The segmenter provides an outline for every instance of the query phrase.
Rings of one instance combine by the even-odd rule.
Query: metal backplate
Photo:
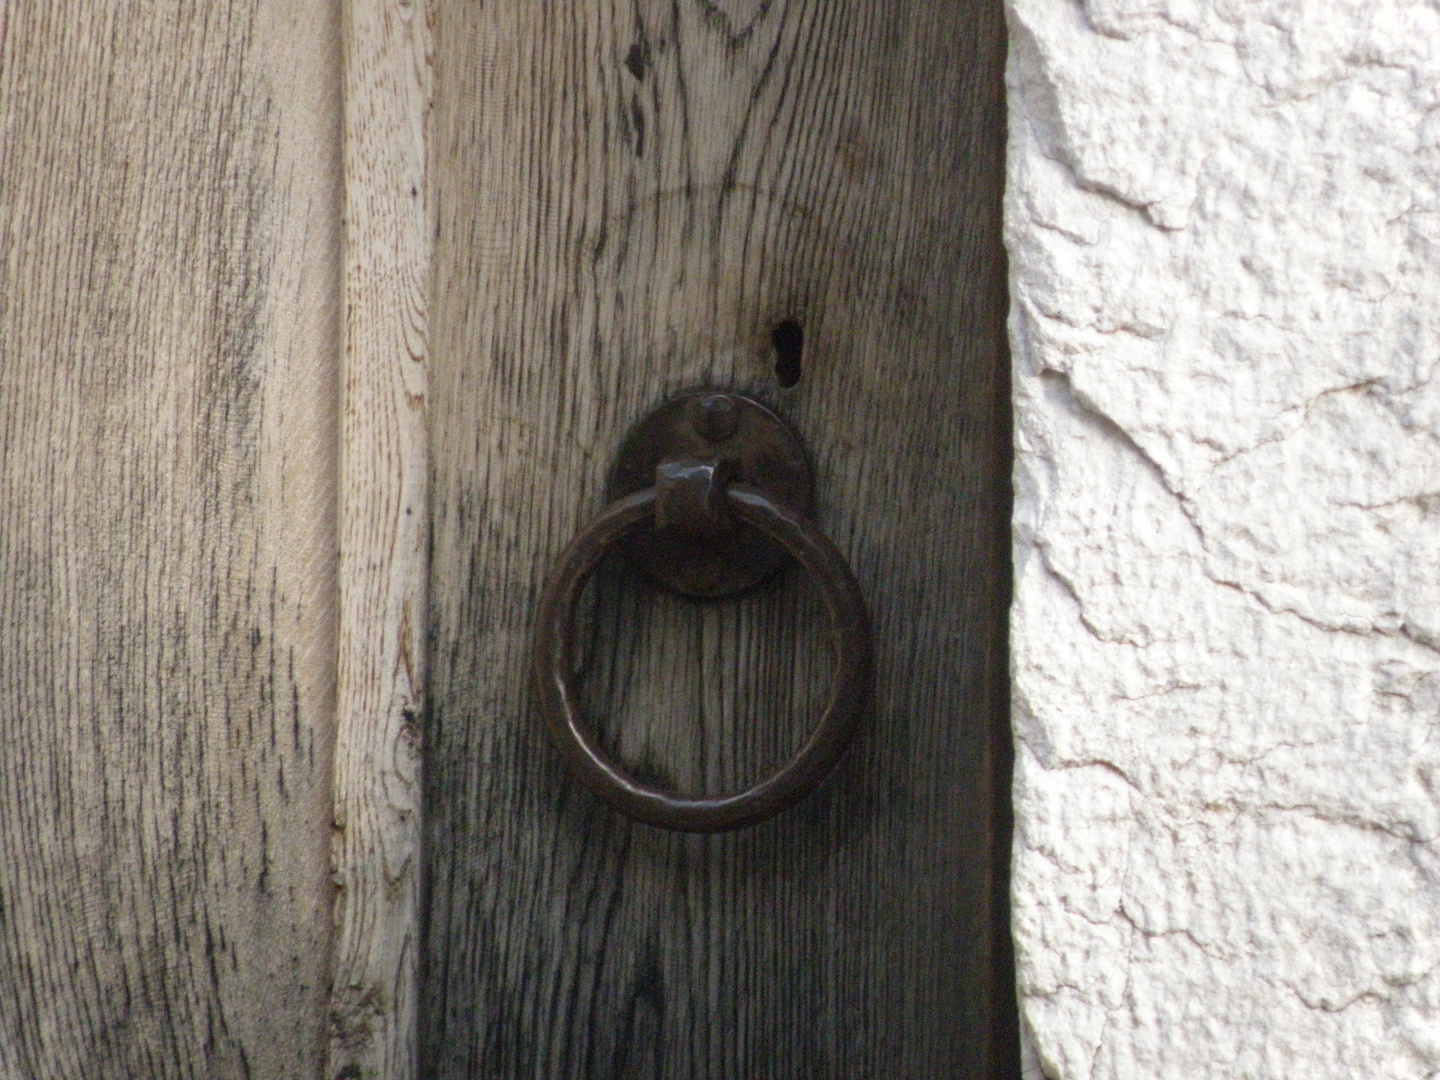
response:
[[[679,395],[656,408],[631,429],[622,444],[606,485],[609,503],[656,484],[656,467],[662,463],[689,460],[717,460],[728,464],[730,481],[752,487],[807,518],[813,516],[813,473],[800,440],[787,423],[762,404],[739,394],[699,389]],[[660,584],[689,596],[708,599],[729,596],[751,588],[775,572],[787,559],[784,550],[749,526],[738,525],[732,530],[702,537],[677,529],[642,528],[629,542],[628,556]]]

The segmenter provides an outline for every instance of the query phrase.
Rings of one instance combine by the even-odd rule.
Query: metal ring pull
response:
[[[542,595],[532,665],[541,713],[552,740],[581,781],[610,806],[631,817],[656,826],[691,832],[721,831],[753,824],[782,812],[815,788],[831,769],[854,734],[873,682],[873,649],[867,611],[852,572],[832,543],[802,514],[753,487],[728,481],[740,464],[722,457],[711,460],[666,460],[656,467],[657,484],[616,500],[589,523],[562,553]],[[831,691],[817,726],[790,762],[778,772],[743,792],[713,797],[685,797],[640,784],[603,752],[581,714],[573,682],[574,612],[587,583],[608,551],[649,524],[721,538],[747,525],[780,546],[818,585],[832,630],[836,656]]]

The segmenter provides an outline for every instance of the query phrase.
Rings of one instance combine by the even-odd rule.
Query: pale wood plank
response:
[[[328,3],[247,0],[221,5],[86,3],[6,4],[0,18],[0,656],[0,1076],[29,1078],[314,1077],[324,1065],[330,907],[328,826],[334,693],[336,412],[340,299],[339,23]]]
[[[936,1078],[1010,1075],[1016,1065],[1004,915],[1008,414],[1000,215],[1003,29],[999,5],[888,1],[591,3],[438,6],[431,172],[438,207],[430,329],[433,544],[426,776],[427,931],[421,995],[421,1072],[436,1077]],[[532,715],[526,676],[532,614],[551,559],[599,505],[608,460],[630,422],[663,397],[695,384],[748,388],[796,422],[816,456],[821,523],[851,560],[875,614],[880,682],[870,729],[822,791],[776,822],[722,837],[677,837],[619,819],[571,783]],[[591,714],[631,765],[688,790],[723,790],[776,765],[807,726],[824,683],[823,629],[805,585],[791,577],[732,604],[704,608],[664,596],[617,570],[600,580],[587,631]],[[786,318],[804,327],[801,376],[792,389],[778,386],[770,334]]]
[[[430,86],[429,37],[424,4],[413,0],[352,0],[347,6],[345,43],[346,329],[343,374],[338,722],[335,782],[336,950],[329,1075],[402,1079],[414,1076],[415,974],[418,958],[420,716],[424,676],[425,560],[428,520],[425,408],[426,310],[430,247],[424,141]]]

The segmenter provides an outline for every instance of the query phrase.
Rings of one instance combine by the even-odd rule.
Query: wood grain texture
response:
[[[330,906],[328,829],[334,692],[336,414],[339,325],[339,21],[326,3],[253,1],[224,4],[13,3],[0,12],[0,281],[0,863],[0,1077],[314,1077],[324,1064]]]
[[[437,217],[431,314],[432,563],[426,781],[426,933],[421,976],[421,1073],[436,1077],[938,1078],[1011,1075],[1016,1066],[1003,901],[1008,727],[1004,635],[1009,576],[1004,261],[1000,247],[1003,27],[998,3],[642,0],[633,4],[437,5],[435,109],[429,153]],[[600,503],[607,463],[628,425],[665,396],[697,384],[749,389],[795,422],[815,455],[820,523],[850,560],[875,615],[879,688],[867,731],[820,792],[779,819],[735,835],[679,837],[620,819],[576,787],[543,737],[526,682],[532,613],[551,560]],[[604,739],[640,774],[690,791],[731,789],[780,763],[807,729],[826,679],[824,629],[812,591],[792,574],[739,601],[706,607],[663,595],[617,566],[602,572],[583,620],[590,708]],[[792,389],[777,386],[771,330],[787,318],[804,327],[801,376]]]
[[[411,0],[350,0],[345,23],[346,332],[343,365],[340,513],[340,609],[335,776],[336,953],[328,1077],[414,1077],[415,977],[418,955],[420,713],[423,706],[428,467],[425,424],[426,302],[429,251],[424,142],[430,83],[426,7]]]

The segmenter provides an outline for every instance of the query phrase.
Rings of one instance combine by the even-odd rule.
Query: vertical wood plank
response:
[[[324,1065],[331,895],[328,838],[334,697],[336,416],[340,295],[339,19],[329,3],[244,0],[229,4],[47,2],[5,5],[0,19],[0,499],[0,1045],[0,1076],[29,1078],[314,1077]]]
[[[591,0],[560,5],[437,5],[435,111],[429,150],[437,219],[430,328],[433,529],[426,782],[427,891],[420,1044],[427,1077],[1004,1077],[1015,1067],[1004,915],[1009,428],[1000,216],[1004,41],[999,3]],[[777,820],[732,835],[677,836],[622,820],[576,786],[543,738],[526,682],[531,620],[551,560],[600,503],[608,461],[629,424],[664,397],[697,384],[743,389],[767,400],[796,423],[816,459],[820,523],[850,560],[874,612],[879,682],[870,726],[822,790]],[[602,738],[635,770],[689,792],[731,790],[776,768],[808,730],[826,683],[825,629],[812,592],[793,573],[737,601],[706,607],[664,595],[618,566],[602,571],[583,621],[588,707]],[[804,329],[798,379],[780,381],[771,334],[787,319]]]
[[[426,309],[429,257],[424,138],[430,88],[429,36],[424,3],[417,0],[350,0],[346,8],[345,56],[346,320],[343,374],[340,519],[340,610],[335,790],[336,952],[329,1077],[414,1077],[415,981],[418,944],[420,714],[423,704],[428,470],[425,421]]]

